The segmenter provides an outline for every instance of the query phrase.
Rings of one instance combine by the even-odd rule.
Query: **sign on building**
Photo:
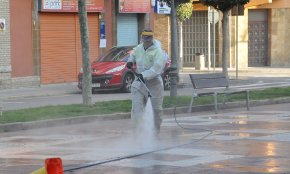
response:
[[[169,14],[171,13],[171,9],[165,1],[161,0],[156,0],[156,2],[154,10],[157,14]]]
[[[100,48],[105,48],[106,46],[106,38],[105,25],[105,21],[101,21],[100,24]]]
[[[39,0],[40,4],[40,11],[45,12],[78,12],[78,0]],[[87,0],[87,12],[103,12],[104,10],[104,0]]]
[[[119,0],[119,13],[150,13],[151,8],[149,0]]]
[[[62,8],[62,0],[44,0],[43,3],[43,9],[48,10],[61,10]]]
[[[211,9],[208,13],[208,20],[211,24],[212,23],[216,24],[219,20],[219,12],[217,10],[213,9]]]

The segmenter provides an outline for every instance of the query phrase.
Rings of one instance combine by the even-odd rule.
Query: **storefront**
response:
[[[148,0],[119,0],[117,3],[118,7],[118,11],[116,15],[117,21],[116,20],[117,26],[117,46],[124,46],[137,45],[138,43],[139,36],[140,30],[141,30],[145,27],[146,19],[146,14],[149,14],[151,11],[151,2]]]
[[[56,83],[69,82],[73,82],[77,81],[77,75],[82,64],[81,44],[78,13],[77,0],[40,0],[39,18],[40,44],[40,76],[42,84]],[[91,60],[97,59],[100,40],[99,13],[104,10],[104,0],[87,0],[88,21],[90,44],[90,54]]]
[[[129,13],[130,14],[125,14],[119,13],[117,16],[117,46],[126,46],[137,45],[138,43],[138,21],[137,14]]]

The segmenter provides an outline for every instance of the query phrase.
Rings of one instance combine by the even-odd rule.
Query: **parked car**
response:
[[[123,46],[121,47],[113,47],[102,56],[95,60],[91,65],[92,69],[92,90],[117,90],[121,89],[124,92],[131,92],[131,85],[134,79],[134,73],[126,67],[126,63],[128,60],[130,54],[135,46]],[[168,54],[163,50],[164,59],[166,60],[166,65],[163,72],[162,76],[164,84],[164,89],[166,90],[170,89],[169,67],[171,63],[170,59],[168,58]],[[78,75],[78,88],[82,90],[82,77],[83,73],[81,69]],[[134,65],[133,70],[137,67]]]

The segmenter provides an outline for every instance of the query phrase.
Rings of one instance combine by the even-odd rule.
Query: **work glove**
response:
[[[142,74],[140,74],[136,73],[137,79],[137,81],[141,81],[141,82],[145,83],[145,81]]]
[[[150,97],[151,99],[152,96],[150,92],[148,92],[148,97]]]
[[[126,66],[128,69],[132,69],[133,67],[133,62],[127,62]]]

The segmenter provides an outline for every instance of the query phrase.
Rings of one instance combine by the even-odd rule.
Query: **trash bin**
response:
[[[198,53],[196,53],[195,56],[195,69],[198,70],[205,69],[205,58],[204,54]]]

